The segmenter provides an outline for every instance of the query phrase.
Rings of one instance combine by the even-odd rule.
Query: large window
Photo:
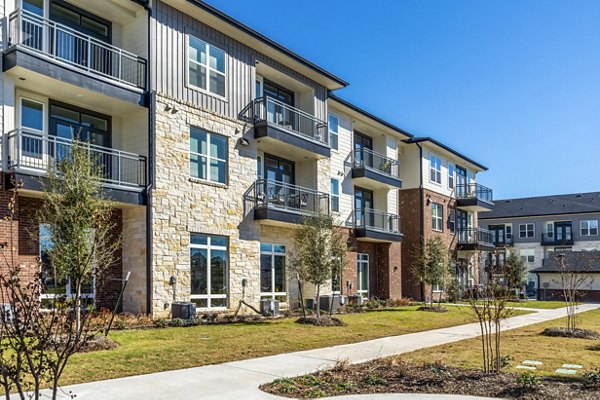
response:
[[[338,149],[338,140],[339,122],[339,118],[333,114],[329,114],[329,119],[328,123],[329,129],[329,143],[332,149]]]
[[[598,234],[598,220],[584,220],[586,221],[581,221],[580,225],[581,231],[581,236],[597,236]]]
[[[533,238],[535,235],[535,227],[533,223],[528,223],[526,224],[519,224],[519,238]]]
[[[357,293],[365,298],[369,298],[369,254],[365,253],[357,253],[357,272],[358,284]]]
[[[453,234],[456,232],[456,210],[452,208],[450,208],[449,211],[449,218],[448,223],[450,232]]]
[[[69,299],[75,295],[75,288],[72,284],[69,276],[60,272],[52,262],[50,254],[54,246],[52,241],[50,232],[47,225],[41,224],[39,227],[39,252],[41,264],[41,281],[42,287],[41,300],[47,300],[62,297]],[[82,283],[81,293],[82,303],[93,305],[96,293],[95,282],[95,275]]]
[[[228,291],[228,238],[221,236],[212,236],[200,234],[191,234],[190,253],[191,282],[191,301],[195,303],[199,308],[214,308],[227,307]]]
[[[523,260],[524,261],[531,264],[535,262],[535,249],[521,249],[520,251],[520,255]]]
[[[278,300],[282,302],[286,302],[286,276],[285,265],[286,249],[284,245],[274,244],[269,244],[261,243],[260,247],[261,265],[261,298],[265,298]]]
[[[440,184],[441,184],[441,159],[439,158],[433,154],[431,154],[430,157],[430,181]]]
[[[190,175],[195,178],[218,183],[226,184],[227,168],[227,149],[228,141],[226,137],[216,134],[208,132],[198,128],[191,128],[190,135]]]
[[[224,97],[225,95],[226,69],[226,57],[225,52],[191,35],[188,38],[188,81],[189,85],[212,93]]]
[[[455,172],[454,165],[450,163],[448,165],[448,188],[450,189],[454,189]]]
[[[442,204],[432,203],[432,229],[436,231],[443,231],[443,208]]]
[[[339,203],[340,199],[339,188],[339,180],[337,179],[333,179],[332,177],[331,182],[331,211],[335,212],[339,212]]]

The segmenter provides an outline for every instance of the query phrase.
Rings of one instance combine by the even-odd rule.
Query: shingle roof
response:
[[[502,200],[494,200],[495,204],[492,211],[479,213],[479,219],[490,219],[516,217],[539,216],[563,214],[592,213],[596,212],[600,213],[600,192],[592,192],[576,194],[554,195],[538,197],[522,198]]]
[[[575,272],[596,273],[600,273],[600,251],[593,250],[595,251],[568,251],[559,254],[564,255],[564,264],[566,269]],[[531,270],[534,273],[553,273],[560,272],[561,266],[557,252],[556,256],[549,255],[544,261],[542,267]]]

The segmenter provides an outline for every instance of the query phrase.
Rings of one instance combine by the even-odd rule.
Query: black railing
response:
[[[9,45],[19,45],[69,65],[69,66],[131,86],[145,90],[147,65],[146,60],[134,54],[104,42],[66,26],[24,10],[17,10],[10,15],[8,31]]]
[[[493,190],[482,185],[475,183],[470,183],[468,184],[458,184],[456,188],[456,195],[457,199],[471,199],[475,198],[488,203],[493,203]]]
[[[329,213],[329,194],[311,189],[280,182],[263,179],[254,182],[250,188],[246,191],[245,198],[253,202],[255,207],[266,207],[279,209],[287,211],[306,214]]]
[[[542,233],[542,239],[541,241],[542,245],[574,245],[574,240],[572,232],[551,232],[549,233]]]
[[[467,228],[463,229],[457,229],[458,243],[461,244],[475,244],[484,245],[492,247],[494,246],[493,242],[492,233],[488,230],[481,228]]]
[[[22,129],[18,129],[7,133],[6,138],[6,161],[8,169],[23,171],[46,172],[51,167],[57,168],[61,161],[67,158],[71,154],[73,146],[72,140]],[[115,187],[132,187],[138,189],[146,187],[146,157],[132,153],[82,142],[90,159],[97,163],[103,184]]]
[[[373,151],[374,150],[362,147],[361,148],[355,149],[352,154],[352,158],[353,166],[359,168],[363,167],[397,178],[399,177],[399,162],[393,159]]]
[[[324,144],[329,144],[327,123],[310,114],[267,96],[253,100],[252,111],[252,118],[254,123],[265,122],[312,140],[315,140]]]
[[[354,224],[355,228],[362,228],[390,233],[400,233],[400,217],[397,215],[388,213],[381,211],[368,208],[354,210]]]
[[[512,237],[508,238],[506,237],[502,238],[498,238],[494,237],[493,231],[492,233],[493,239],[493,243],[495,247],[502,247],[511,246],[513,245],[513,241]]]

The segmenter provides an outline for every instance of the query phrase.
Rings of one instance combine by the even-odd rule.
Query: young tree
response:
[[[525,284],[526,280],[527,270],[527,265],[524,259],[520,256],[513,250],[511,250],[506,258],[502,267],[503,274],[507,287],[513,289],[522,289]]]
[[[121,245],[121,236],[115,234],[112,219],[112,206],[105,196],[101,184],[101,178],[104,171],[114,166],[101,165],[100,161],[91,156],[85,144],[75,139],[71,150],[54,165],[50,167],[44,189],[44,206],[39,212],[39,223],[44,225],[49,235],[49,239],[53,245],[48,251],[49,260],[57,275],[69,278],[74,291],[72,298],[76,316],[76,331],[81,330],[82,286],[94,284],[95,278],[102,276],[102,272],[112,265],[117,259],[117,252]]]
[[[451,273],[451,267],[450,263],[449,250],[441,237],[437,236],[428,240],[425,244],[419,248],[414,264],[412,265],[413,273],[420,281],[422,285],[428,285],[432,288],[436,286],[443,291],[447,282],[449,281]],[[433,294],[430,297],[430,307],[433,307]],[[441,301],[441,297],[437,300]]]
[[[344,264],[343,260],[345,253],[346,245],[342,229],[336,226],[332,217],[323,213],[304,217],[302,224],[296,229],[294,237],[294,250],[290,257],[290,267],[297,275],[301,281],[313,284],[316,288],[317,317],[320,317],[320,290],[322,285],[331,280],[334,275],[341,275]]]

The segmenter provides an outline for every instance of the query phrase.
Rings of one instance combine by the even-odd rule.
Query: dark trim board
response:
[[[457,151],[434,139],[430,137],[413,137],[404,141],[405,143],[410,144],[415,144],[423,142],[428,142],[432,143],[445,150],[482,169],[482,170],[486,171],[489,169],[483,165],[464,155]]]
[[[34,55],[23,49],[18,46],[13,46],[3,54],[3,72],[6,72],[15,67],[20,67],[49,77],[57,80],[103,94],[107,96],[145,107],[148,107],[148,100],[146,92],[140,93],[140,90],[130,90],[125,87],[112,84],[107,81],[102,80],[68,67],[53,62],[45,58]]]
[[[486,251],[491,252],[495,251],[496,247],[492,244],[488,245],[480,243],[458,243],[457,246],[457,250],[462,251]]]
[[[360,238],[373,239],[374,241],[387,242],[401,242],[403,238],[403,234],[401,233],[384,232],[377,230],[371,229],[364,227],[354,228],[354,234],[356,238]]]
[[[383,173],[380,173],[376,170],[370,168],[364,167],[352,167],[352,178],[365,178],[373,180],[398,189],[402,188],[402,180]]]
[[[29,175],[21,173],[5,173],[5,190],[11,190],[15,189],[14,182],[22,181],[23,185],[21,189],[39,192],[43,192],[44,185],[48,184],[47,178],[33,175]],[[145,192],[138,192],[119,189],[108,188],[104,188],[103,191],[107,198],[115,202],[139,205],[147,205],[147,198]]]
[[[456,202],[456,206],[459,207],[475,207],[482,208],[488,210],[492,210],[494,206],[494,204],[482,200],[478,198],[474,197],[475,198],[469,198],[457,199]],[[484,211],[479,211],[482,212],[486,212]]]
[[[267,207],[256,207],[254,210],[254,220],[269,220],[292,224],[301,224],[303,220],[303,215],[301,214],[273,208]]]
[[[286,130],[281,128],[276,125],[265,122],[260,122],[254,125],[254,138],[257,139],[268,137],[291,145],[312,153],[329,158],[331,154],[331,149],[328,145],[319,143],[320,142],[302,138],[302,136],[291,133]]]

